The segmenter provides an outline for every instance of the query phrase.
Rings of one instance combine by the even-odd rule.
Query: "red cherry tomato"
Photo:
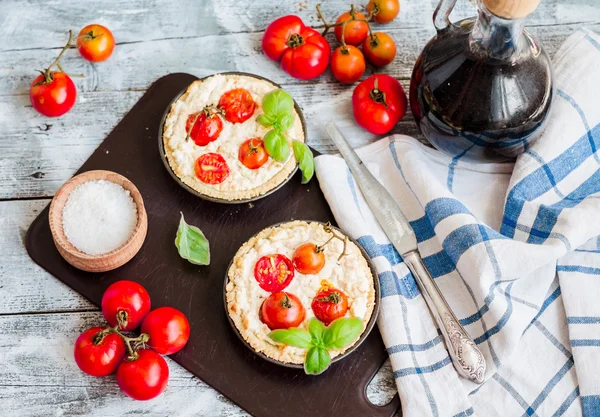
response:
[[[368,4],[366,9],[368,13],[374,12],[373,19],[378,23],[388,23],[395,19],[398,14],[400,10],[400,5],[399,0],[370,0]]]
[[[285,329],[293,327],[297,327],[303,322],[306,315],[305,310],[300,300],[293,294],[285,292],[276,292],[267,297],[261,306],[260,315],[261,321],[267,325],[272,330],[281,329]]]
[[[253,138],[247,140],[240,146],[238,156],[241,163],[249,169],[257,169],[264,165],[267,161],[269,156],[266,151],[263,140],[259,138]]]
[[[137,400],[148,400],[154,398],[163,392],[167,386],[169,374],[168,366],[164,358],[157,353],[149,349],[142,349],[136,352],[139,357],[135,360],[127,360],[122,362],[117,371],[117,382],[121,390],[130,397]]]
[[[281,63],[281,68],[293,77],[306,80],[318,77],[326,70],[329,63],[330,47],[326,39],[313,29],[304,25],[300,17],[289,15],[277,19],[268,26],[263,36],[262,43],[262,49],[266,56]]]
[[[230,90],[224,93],[219,100],[219,107],[225,111],[225,119],[232,123],[242,123],[250,118],[254,113],[257,106],[251,95],[246,89],[240,88],[235,88],[237,89]]]
[[[314,243],[305,243],[296,248],[292,258],[293,265],[297,271],[303,274],[316,274],[322,270],[325,264],[325,256],[323,250],[315,245]]]
[[[407,100],[404,90],[398,81],[394,78],[385,74],[376,74],[361,82],[355,89],[352,96],[353,112],[356,122],[362,127],[374,134],[384,134],[389,132],[404,116],[406,112]]]
[[[333,53],[331,61],[331,69],[334,76],[340,82],[348,84],[352,84],[358,80],[363,75],[366,68],[366,64],[365,59],[361,51],[353,45],[347,45],[346,47],[342,46],[338,47]]]
[[[215,153],[208,153],[200,156],[197,160],[195,166],[195,173],[197,178],[201,181],[208,184],[218,184],[223,182],[228,177],[230,170],[225,160],[222,155]]]
[[[327,325],[338,318],[345,316],[348,309],[348,300],[346,295],[340,290],[331,288],[321,291],[316,295],[311,304],[311,308],[315,316],[322,322]]]
[[[367,36],[369,29],[367,23],[362,21],[356,21],[356,20],[347,23],[344,29],[344,40],[346,44],[357,46],[361,44]],[[345,12],[337,19],[336,23],[340,23],[351,19],[351,15],[350,12]],[[342,36],[342,25],[336,26],[334,32],[338,42],[341,42]],[[355,18],[366,19],[365,15],[359,12],[355,12]]]
[[[103,327],[92,327],[81,334],[75,342],[74,353],[74,357],[77,364],[80,369],[87,374],[93,376],[106,376],[114,373],[125,356],[126,349],[125,344],[119,335],[112,333],[108,333],[102,337],[100,334],[104,329]]]
[[[383,32],[375,32],[372,36],[368,36],[363,43],[362,48],[364,55],[369,62],[378,67],[382,67],[391,63],[394,59],[396,55],[396,46],[392,38],[387,34]]]
[[[294,277],[294,268],[291,260],[285,256],[281,254],[262,256],[255,265],[254,272],[254,276],[261,288],[266,291],[273,292],[277,292],[282,290],[288,286]]]
[[[189,115],[186,121],[186,133],[189,133],[189,137],[199,146],[205,146],[214,141],[218,138],[223,128],[223,124],[219,115],[208,109],[203,110]]]
[[[50,71],[48,77],[47,81],[43,73],[35,78],[30,87],[30,99],[34,109],[43,115],[50,117],[57,117],[62,115],[69,111],[75,103],[76,99],[76,88],[71,78],[65,72],[58,72]]]
[[[175,353],[182,349],[189,339],[190,333],[190,328],[189,321],[183,313],[176,309],[169,307],[160,307],[150,312],[143,321],[140,332],[149,334],[148,346],[157,352],[164,355],[170,355]]]
[[[93,62],[99,62],[108,59],[111,55],[115,46],[115,40],[110,30],[102,25],[94,24],[84,27],[79,34],[77,40],[78,49],[82,56],[87,60]]]
[[[150,310],[151,306],[150,296],[144,287],[135,282],[126,280],[121,280],[110,285],[103,294],[101,305],[102,311],[105,318],[109,325],[113,327],[117,325],[117,314],[126,316],[126,324],[120,326],[120,330],[131,331],[139,327],[142,321]]]

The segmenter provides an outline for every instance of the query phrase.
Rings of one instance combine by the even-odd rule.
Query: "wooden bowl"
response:
[[[115,269],[123,265],[133,258],[141,248],[147,233],[147,216],[141,194],[132,182],[123,176],[114,172],[102,170],[95,170],[82,173],[70,179],[56,193],[50,205],[49,216],[49,223],[54,243],[60,254],[67,262],[78,269],[90,272],[104,272]],[[137,211],[137,223],[129,239],[120,247],[108,253],[96,255],[90,255],[82,252],[75,248],[67,239],[63,229],[62,218],[62,211],[71,192],[79,185],[92,180],[106,180],[117,184],[128,190],[136,205]]]

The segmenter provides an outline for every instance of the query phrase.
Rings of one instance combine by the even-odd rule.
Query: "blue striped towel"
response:
[[[358,151],[366,166],[392,194],[415,230],[424,262],[459,319],[485,355],[488,366],[485,384],[478,386],[457,376],[437,329],[411,274],[376,222],[344,161],[335,155],[317,157],[315,171],[338,224],[365,247],[378,270],[382,291],[381,312],[377,322],[390,357],[405,416],[550,416],[569,415],[600,416],[600,154],[600,37],[583,29],[571,35],[554,57],[557,92],[547,127],[541,138],[512,164],[470,164],[424,146],[411,137],[397,135],[378,141]]]

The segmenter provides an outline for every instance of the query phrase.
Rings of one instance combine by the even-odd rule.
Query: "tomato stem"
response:
[[[284,300],[282,300],[281,305],[283,307],[288,309],[293,307],[291,303],[287,294],[287,293],[284,292]]]
[[[388,106],[386,100],[386,96],[384,92],[378,89],[378,79],[379,78],[375,77],[374,85],[374,89],[370,91],[369,96],[371,99],[378,103],[383,104],[387,108]]]
[[[365,18],[360,18],[356,17],[356,10],[354,4],[351,4],[350,12],[351,18],[343,22],[330,24],[324,17],[320,8],[320,4],[317,4],[316,8],[318,17],[324,24],[324,31],[322,32],[322,36],[325,36],[331,28],[336,27],[342,26],[342,37],[341,42],[345,47],[344,38],[344,31],[346,22],[350,22],[355,21],[365,22],[368,26],[369,34],[373,34],[369,23],[372,19],[374,15],[373,11]]]
[[[317,301],[324,302],[330,302],[334,304],[338,304],[341,300],[339,293],[333,291],[329,293],[327,297],[325,297],[317,298]]]
[[[304,45],[304,39],[300,34],[294,33],[296,34],[293,34],[288,38],[287,45],[292,48],[296,48],[300,46]]]
[[[345,236],[343,237],[338,234],[330,223],[331,222],[327,222],[323,227],[325,232],[333,234],[326,242],[321,245],[316,247],[315,251],[318,253],[323,251],[325,246],[332,240],[335,238],[343,242],[343,250],[339,257],[338,256],[338,261],[342,259],[342,257],[346,255],[347,245],[347,237]]]

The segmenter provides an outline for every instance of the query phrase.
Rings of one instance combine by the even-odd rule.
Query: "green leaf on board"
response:
[[[175,244],[181,257],[194,264],[201,265],[208,265],[210,262],[210,255],[209,242],[199,228],[187,224],[184,219],[183,213],[181,213],[181,217],[175,240]]]

